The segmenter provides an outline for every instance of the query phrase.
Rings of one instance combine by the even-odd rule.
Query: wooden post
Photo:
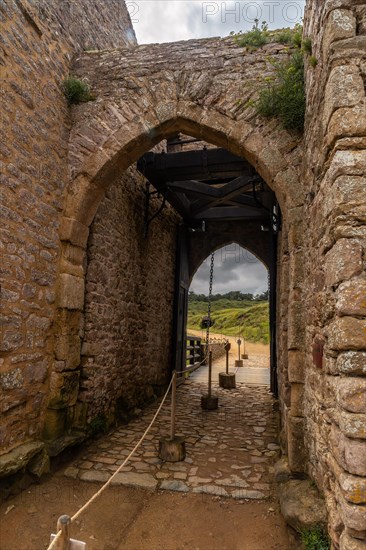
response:
[[[240,357],[241,357],[240,352],[241,341],[240,336],[237,341],[238,347],[238,358],[235,362],[235,366],[236,368],[241,367],[243,367],[243,359],[242,361]]]
[[[236,385],[236,380],[235,373],[229,373],[229,352],[231,348],[231,344],[227,341],[224,347],[226,354],[226,372],[223,372],[219,373],[219,385],[221,388],[228,389],[235,389]]]
[[[61,531],[61,535],[56,544],[56,550],[69,550],[70,546],[70,540],[71,518],[67,515],[63,515],[58,518],[57,524],[57,528],[56,533]]]
[[[159,458],[168,462],[176,462],[183,461],[186,455],[185,442],[184,436],[175,435],[176,423],[176,409],[177,377],[177,373],[175,369],[173,372],[172,381],[171,408],[171,416],[170,435],[161,437],[159,444]]]
[[[209,354],[209,363],[208,390],[208,394],[206,395],[202,395],[201,398],[201,408],[207,410],[216,410],[218,407],[218,397],[212,395],[212,351],[210,351]]]
[[[173,372],[172,388],[171,403],[171,429],[170,434],[171,440],[173,440],[175,436],[175,432],[176,410],[176,382],[177,374],[175,369]]]

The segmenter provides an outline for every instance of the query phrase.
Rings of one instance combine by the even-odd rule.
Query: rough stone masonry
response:
[[[2,321],[0,375],[1,398],[0,469],[2,477],[25,469],[39,476],[46,470],[49,457],[84,439],[88,425],[126,415],[155,397],[165,385],[169,375],[177,216],[169,207],[155,222],[148,240],[144,241],[140,225],[144,206],[144,182],[133,167],[136,160],[162,140],[179,132],[195,136],[247,158],[277,195],[283,215],[278,254],[278,282],[277,341],[283,450],[292,472],[310,475],[326,498],[330,533],[335,547],[344,550],[364,548],[366,537],[366,377],[366,286],[365,263],[366,233],[366,123],[365,100],[366,64],[366,3],[361,0],[307,0],[303,34],[311,39],[317,67],[306,67],[307,107],[304,138],[281,129],[277,122],[258,118],[247,101],[256,97],[262,79],[272,73],[270,58],[282,59],[289,54],[282,45],[270,44],[252,53],[236,46],[231,39],[211,39],[138,47],[125,5],[116,1],[41,2],[25,0],[0,2],[1,25],[0,54],[2,77],[1,146]],[[88,80],[97,100],[68,109],[61,83],[69,73]]]

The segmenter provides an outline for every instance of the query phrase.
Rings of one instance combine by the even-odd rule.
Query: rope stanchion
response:
[[[111,476],[103,486],[71,517],[69,525],[75,521],[109,486],[114,479],[130,459],[139,447],[145,438],[159,414],[165,402],[173,383],[174,375],[170,382],[167,390],[157,410],[145,431],[133,449],[116,471]],[[58,550],[63,547],[59,545],[62,540],[63,532],[61,528],[56,534],[51,543],[46,550]]]
[[[168,462],[178,462],[184,460],[186,455],[185,444],[185,437],[176,435],[175,431],[176,421],[176,401],[177,379],[177,372],[173,370],[172,385],[171,410],[171,418],[170,437],[162,437],[159,442],[159,458]]]

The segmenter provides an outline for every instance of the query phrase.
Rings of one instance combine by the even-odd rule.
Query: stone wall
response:
[[[307,191],[305,217],[307,226],[306,243],[308,258],[306,265],[306,356],[301,369],[301,382],[303,386],[305,417],[305,444],[308,451],[307,471],[325,493],[329,515],[330,532],[336,547],[345,550],[364,548],[366,535],[366,338],[366,276],[365,272],[366,248],[366,103],[365,94],[366,72],[366,2],[358,0],[334,0],[326,2],[309,1],[305,29],[305,33],[312,38],[314,54],[318,60],[317,68],[307,70],[308,104],[304,169]]]
[[[88,424],[98,417],[104,416],[110,421],[128,418],[133,409],[147,404],[166,385],[171,367],[171,347],[173,315],[176,226],[178,218],[169,206],[150,224],[148,238],[144,238],[145,181],[132,166],[108,191],[99,208],[90,230],[87,257],[85,308],[85,328],[81,354],[82,358],[81,379],[79,401],[88,404]],[[161,200],[152,200],[150,215],[159,208]]]
[[[64,193],[69,180],[68,163],[68,147],[69,131],[72,121],[61,87],[62,80],[68,76],[72,56],[86,48],[110,48],[135,44],[135,38],[125,4],[116,0],[80,0],[76,2],[56,0],[5,0],[0,3],[1,34],[0,39],[1,87],[1,137],[0,141],[1,169],[1,302],[2,312],[0,374],[1,403],[0,454],[21,444],[40,437],[54,359],[55,306],[57,276],[60,253],[59,230],[59,216],[64,207]]]

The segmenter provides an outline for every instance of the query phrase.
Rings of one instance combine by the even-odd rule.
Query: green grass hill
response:
[[[269,343],[269,310],[268,301],[258,301],[234,300],[222,298],[218,300],[213,301],[211,307],[211,318],[214,322],[213,326],[210,330],[214,333],[221,333],[227,336],[237,336],[239,332],[247,340],[253,342]],[[203,317],[207,315],[207,302],[190,299],[189,301],[187,329],[201,330],[200,324]]]

